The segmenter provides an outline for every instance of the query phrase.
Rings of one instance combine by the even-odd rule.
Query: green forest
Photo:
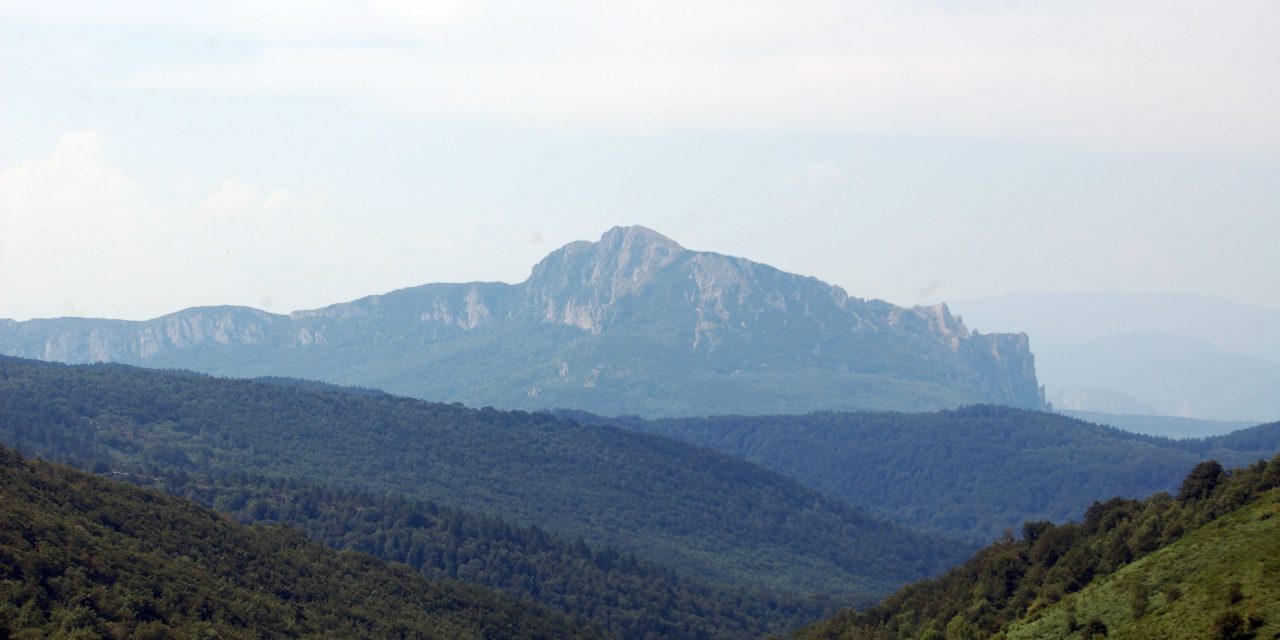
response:
[[[781,476],[732,457],[663,438],[558,419],[549,415],[467,408],[390,396],[305,389],[282,385],[109,365],[68,366],[0,358],[0,439],[28,453],[103,470],[135,465],[145,470],[232,473],[296,479],[377,494],[394,493],[528,525],[536,524],[559,535],[617,549],[712,582],[797,596],[828,594],[849,601],[868,601],[909,581],[934,574],[967,556],[974,547],[896,527]]]
[[[793,416],[720,416],[649,421],[637,418],[604,418],[578,412],[561,412],[563,416],[594,424],[609,424],[706,446],[773,469],[822,492],[868,509],[872,514],[904,526],[983,544],[1028,520],[1064,521],[1080,518],[1093,500],[1115,496],[1138,498],[1176,489],[1183,475],[1198,462],[1212,458],[1230,466],[1246,464],[1280,451],[1280,422],[1207,439],[1173,440],[1130,433],[1055,414],[988,405],[925,413],[827,412]]]
[[[23,452],[91,470],[98,479],[5,451],[7,500],[5,555],[3,631],[16,637],[239,637],[260,628],[272,636],[304,636],[335,627],[363,637],[420,637],[420,627],[451,637],[565,637],[560,630],[634,640],[661,638],[724,639],[786,634],[843,606],[851,608],[797,633],[797,638],[1009,638],[1096,637],[1104,628],[1133,637],[1162,637],[1171,624],[1229,639],[1267,629],[1277,568],[1267,561],[1280,476],[1280,458],[1226,471],[1218,458],[1232,465],[1274,455],[1280,425],[1266,425],[1212,439],[1179,441],[1137,436],[1055,415],[988,406],[922,414],[876,413],[662,420],[479,410],[294,379],[238,380],[117,365],[68,366],[0,357],[0,441]],[[385,590],[384,573],[409,600],[362,601],[359,590],[319,603],[332,563],[363,581],[351,562]],[[933,512],[913,524],[994,543],[960,565],[977,547],[889,524],[814,487],[902,519]],[[236,543],[263,550],[232,576],[234,561],[216,557],[218,536],[252,536]],[[811,488],[733,457],[729,452],[794,474]],[[136,499],[154,506],[148,517],[127,520]],[[181,584],[130,597],[146,581]],[[193,602],[207,603],[205,617],[189,615]],[[285,586],[290,580],[308,583],[306,594]],[[987,536],[1022,513],[1033,516]]]
[[[179,471],[151,475],[113,471],[112,477],[157,488],[227,513],[244,523],[276,523],[288,525],[335,549],[350,549],[409,566],[431,580],[452,579],[493,588],[592,622],[618,639],[675,638],[697,639],[754,637],[788,630],[833,612],[835,607],[829,599],[776,597],[762,592],[728,588],[698,581],[611,547],[593,548],[581,540],[566,541],[536,525],[524,527],[432,503],[317,486],[288,479],[233,475],[211,478]]]
[[[188,501],[44,462],[26,460],[8,447],[0,447],[0,638],[109,638],[176,639],[180,638],[345,637],[416,638],[590,638],[602,636],[592,625],[452,579],[429,581],[404,567],[390,566],[363,553],[331,551],[284,527],[246,527]]]

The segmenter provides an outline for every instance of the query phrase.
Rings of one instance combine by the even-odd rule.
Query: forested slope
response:
[[[1178,441],[1135,434],[1058,415],[996,406],[974,406],[956,410],[925,413],[820,413],[796,416],[726,416],[648,421],[636,418],[602,418],[580,413],[561,413],[586,422],[617,425],[717,449],[793,477],[812,488],[863,507],[878,516],[906,526],[984,543],[1029,520],[1063,521],[1078,518],[1099,496],[1145,497],[1155,492],[1175,490],[1184,473],[1198,462],[1214,457],[1230,467],[1273,456],[1280,448],[1280,422],[1207,439]]]
[[[0,439],[32,453],[77,461],[81,465],[149,464],[156,468],[200,472],[216,469],[315,481],[378,493],[394,492],[543,527],[560,534],[607,545],[720,582],[804,594],[817,592],[863,597],[939,571],[968,552],[963,545],[898,529],[781,476],[725,455],[662,438],[561,420],[545,415],[470,409],[396,397],[307,390],[273,384],[147,370],[117,365],[68,366],[3,358],[0,362]]]
[[[160,489],[218,509],[246,523],[282,523],[306,532],[307,536],[336,549],[351,549],[407,565],[431,579],[455,579],[496,589],[593,622],[614,637],[625,639],[665,638],[733,640],[792,630],[836,611],[833,600],[776,597],[764,592],[726,588],[693,579],[611,547],[592,547],[579,540],[567,541],[538,527],[517,526],[498,518],[483,517],[429,502],[322,487],[300,481],[233,474],[212,478],[184,472],[152,473],[112,471],[113,476]]]
[[[44,462],[25,460],[11,449],[0,447],[0,636],[19,638],[250,638],[271,637],[588,638],[601,635],[584,624],[484,589],[452,581],[430,582],[402,567],[392,567],[367,555],[333,552],[286,528],[247,528],[184,500]]]
[[[1269,629],[1272,638],[1280,623],[1280,555],[1276,555],[1280,532],[1280,460],[1279,456],[1227,473],[1217,461],[1200,462],[1184,479],[1176,496],[1161,493],[1142,501],[1116,498],[1090,506],[1081,524],[1026,523],[1020,539],[999,540],[941,578],[911,585],[865,612],[848,611],[796,634],[798,639],[854,639],[1030,637],[1041,638],[1099,637],[1114,629],[1121,638],[1243,638],[1252,630]]]
[[[1187,534],[1184,538],[1092,583],[1073,597],[1044,610],[1040,615],[1011,626],[1007,636],[1011,639],[1057,639],[1073,627],[1082,635],[1087,627],[1106,628],[1109,636],[1177,640],[1248,638],[1274,638],[1280,636],[1280,517],[1280,494],[1273,490],[1240,508]]]

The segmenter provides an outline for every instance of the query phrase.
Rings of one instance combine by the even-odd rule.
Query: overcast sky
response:
[[[645,224],[693,248],[739,255],[842,285],[852,294],[907,305],[1011,293],[1117,290],[1205,292],[1250,305],[1280,306],[1280,2],[985,1],[566,3],[538,2],[0,2],[0,318],[82,315],[143,319],[197,304],[243,304],[283,313],[432,281],[524,280],[534,262],[565,242],[597,238],[612,225]]]

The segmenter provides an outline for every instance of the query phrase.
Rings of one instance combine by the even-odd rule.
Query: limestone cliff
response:
[[[231,375],[286,375],[368,386],[429,398],[508,407],[570,407],[610,413],[665,415],[720,412],[756,413],[858,408],[927,409],[981,401],[1038,409],[1044,403],[1025,334],[980,334],[970,330],[944,306],[907,308],[850,296],[839,287],[740,258],[690,250],[643,226],[609,230],[598,242],[573,242],[545,257],[524,283],[431,284],[285,316],[237,307],[197,308],[142,322],[66,318],[0,323],[0,353],[67,362],[117,361],[153,366],[180,367]]]

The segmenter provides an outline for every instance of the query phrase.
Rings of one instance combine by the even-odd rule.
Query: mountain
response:
[[[1190,438],[1202,438],[1228,434],[1237,431],[1250,428],[1259,425],[1254,421],[1221,421],[1202,419],[1140,414],[1122,414],[1064,410],[1058,409],[1060,413],[1085,421],[1115,427],[1123,430],[1141,434],[1177,439]]]
[[[894,638],[1159,638],[1166,639],[1275,638],[1280,632],[1280,555],[1280,493],[1280,456],[1229,472],[1213,460],[1199,464],[1184,479],[1175,497],[1162,492],[1143,501],[1117,498],[1091,505],[1081,524],[1026,523],[1020,540],[1009,536],[984,549],[967,562],[937,579],[911,585],[864,612],[848,611],[796,634],[797,640],[874,640]]]
[[[47,463],[27,461],[10,449],[0,446],[0,637],[107,638],[413,637],[418,638],[602,638],[599,632],[538,607],[453,581],[430,582],[401,567],[392,567],[363,554],[332,552],[285,528],[244,527],[187,501]]]
[[[1204,419],[1264,421],[1280,417],[1280,310],[1232,303],[1214,297],[1185,294],[1108,292],[1099,293],[1019,295],[956,302],[951,306],[973,325],[998,330],[1014,327],[1028,334],[1036,345],[1038,379],[1047,387],[1049,400],[1060,410],[1132,414],[1152,414]]]
[[[657,415],[802,412],[823,409],[929,409],[983,402],[1035,408],[1044,404],[1027,338],[1020,334],[981,334],[969,330],[943,306],[907,308],[851,297],[838,287],[739,258],[689,250],[649,229],[613,228],[597,242],[573,242],[544,258],[524,283],[430,284],[284,316],[242,307],[198,307],[145,322],[68,318],[0,322],[0,353],[67,363],[116,362],[245,377],[285,376],[372,387],[424,399],[515,409],[566,407],[600,412]]]
[[[1214,296],[1180,293],[1150,293],[1113,291],[1054,294],[1020,294],[956,301],[952,306],[974,324],[997,330],[1018,327],[1038,340],[1062,340],[1079,343],[1120,334],[1141,333],[1184,337],[1209,343],[1212,347],[1226,352],[1280,361],[1280,309],[1234,303]]]
[[[1047,393],[1047,398],[1055,410],[1071,415],[1072,412],[1102,415],[1125,415],[1162,417],[1154,409],[1124,393],[1105,387],[1085,387],[1077,386],[1053,389]]]
[[[1175,488],[1187,468],[1211,456],[1229,464],[1244,464],[1280,452],[1280,422],[1219,437],[1178,441],[1139,435],[1054,414],[991,406],[978,406],[928,413],[823,413],[795,416],[736,416],[651,420],[569,414],[582,421],[620,426],[716,449],[790,476],[810,487],[867,509],[875,515],[901,525],[983,543],[1028,520],[1066,520],[1079,517],[1097,496],[1141,497]]]
[[[428,500],[612,547],[706,581],[798,594],[823,593],[863,598],[938,571],[964,555],[970,546],[894,527],[780,475],[723,454],[660,437],[557,419],[549,415],[472,409],[393,396],[305,389],[274,383],[212,378],[192,373],[155,371],[119,365],[62,365],[0,357],[0,439],[27,453],[72,461],[81,467],[134,465],[199,473],[245,473]]]

